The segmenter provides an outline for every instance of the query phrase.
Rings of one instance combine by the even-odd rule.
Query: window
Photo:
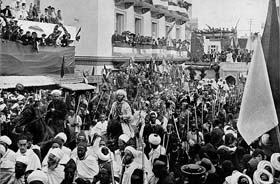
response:
[[[156,38],[158,38],[158,24],[154,22],[152,22],[152,36]]]
[[[168,33],[170,29],[170,26],[166,26],[166,39],[168,37]]]
[[[179,40],[180,38],[181,31],[180,28],[176,28],[176,40]]]
[[[141,35],[142,33],[142,20],[139,18],[135,18],[135,33],[136,35],[139,34]]]
[[[118,34],[121,34],[124,30],[124,14],[116,13],[116,30]]]

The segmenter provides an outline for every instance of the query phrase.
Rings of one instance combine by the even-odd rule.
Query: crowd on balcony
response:
[[[252,53],[246,49],[227,49],[229,50],[219,52],[215,51],[209,52],[206,54],[205,52],[202,58],[202,61],[205,62],[228,62],[232,63],[239,62],[245,62],[247,63],[251,61]]]
[[[70,39],[71,36],[67,30],[63,25],[64,24],[57,24],[54,28],[52,33],[47,36],[46,34],[39,35],[34,31],[35,32],[26,31],[24,34],[24,30],[18,25],[18,21],[13,19],[8,20],[6,17],[1,15],[1,19],[2,18],[4,23],[0,25],[1,30],[0,35],[2,42],[5,42],[5,40],[15,41],[24,45],[32,45],[34,50],[39,51],[39,46],[56,46],[67,47],[72,42]],[[63,29],[64,35],[61,30],[59,30],[60,26]]]
[[[35,21],[58,24],[59,23],[63,23],[61,12],[61,10],[56,10],[53,6],[49,6],[44,9],[44,12],[40,13],[39,7],[35,4],[30,3],[29,7],[28,9],[27,5],[24,0],[16,0],[14,5],[6,5],[6,7],[4,8],[1,7],[1,15],[7,17],[5,18],[10,18],[18,20],[24,20]]]
[[[151,46],[154,48],[161,48],[165,47],[174,48],[177,50],[180,50],[187,49],[187,41],[185,40],[182,41],[181,39],[168,39],[164,37],[160,38],[160,37],[157,38],[153,36],[145,36],[138,34],[131,33],[130,31],[125,31],[120,34],[116,33],[118,32],[116,30],[115,32],[112,36],[112,42],[113,46],[120,46],[124,45],[130,47],[147,46]]]

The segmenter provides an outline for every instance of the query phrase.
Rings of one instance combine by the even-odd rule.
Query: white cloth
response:
[[[152,149],[149,154],[149,160],[152,165],[154,161],[157,157],[158,159],[160,155],[166,155],[166,150],[163,146],[159,145],[158,146],[156,149]]]
[[[59,164],[54,170],[48,169],[48,167],[44,167],[43,170],[43,172],[45,172],[48,178],[48,184],[58,184],[62,182],[64,178],[64,166],[63,166]]]
[[[97,135],[103,136],[105,135],[107,131],[108,121],[105,120],[104,122],[98,121],[100,122],[96,122],[98,123],[91,129],[91,133],[90,134],[92,138],[94,135],[95,134],[99,134]]]
[[[41,169],[41,164],[40,160],[37,155],[33,152],[33,150],[28,149],[25,154],[20,153],[19,149],[16,153],[16,159],[19,156],[26,156],[28,158],[28,162],[27,166],[26,171],[30,170],[34,170]]]
[[[68,148],[63,146],[62,149],[61,149],[64,154],[62,158],[59,162],[59,164],[65,164],[70,160],[70,156],[71,152],[69,154],[69,150],[72,151]],[[51,148],[50,148],[47,154],[44,158],[42,164],[43,167],[46,167],[47,165],[48,158],[51,150],[53,149]]]
[[[99,172],[99,166],[96,158],[91,155],[86,155],[84,160],[81,160],[77,157],[75,161],[77,166],[77,178],[81,178],[85,180],[90,180],[91,182],[93,181],[93,177],[97,175]]]

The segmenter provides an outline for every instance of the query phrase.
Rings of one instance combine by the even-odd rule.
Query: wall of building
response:
[[[221,52],[222,48],[221,50],[221,41],[213,41],[208,39],[204,39],[204,53],[208,53],[208,50],[210,53],[209,47],[212,47],[210,46],[215,45],[216,47],[216,51]]]

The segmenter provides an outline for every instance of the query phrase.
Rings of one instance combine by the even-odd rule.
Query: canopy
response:
[[[74,84],[61,84],[60,86],[63,88],[68,89],[72,91],[76,91],[91,90],[95,90],[96,88],[97,87],[88,84],[82,83],[76,83]]]
[[[44,76],[0,76],[0,89],[4,89],[15,88],[18,83],[22,84],[24,87],[28,87],[45,86],[56,85],[55,81],[52,78]]]

